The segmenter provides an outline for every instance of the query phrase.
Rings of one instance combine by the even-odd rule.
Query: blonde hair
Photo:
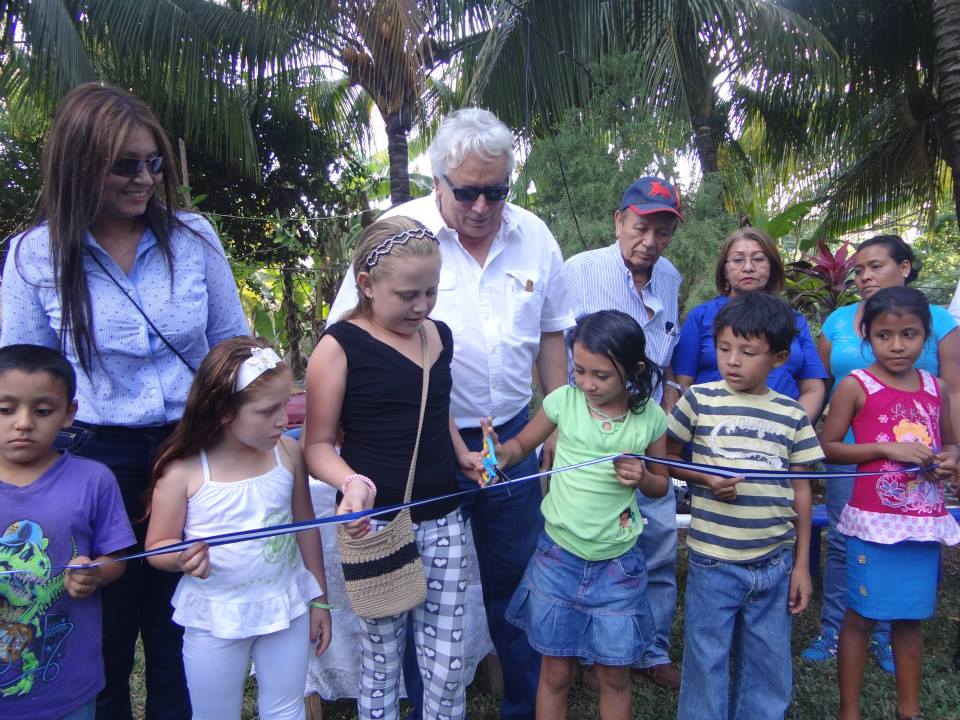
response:
[[[408,257],[439,257],[440,253],[438,240],[421,222],[400,215],[379,220],[364,231],[353,254],[352,267],[355,279],[362,273],[367,273],[374,284],[394,273],[398,261]],[[358,285],[358,303],[354,309],[345,315],[343,319],[350,319],[361,316],[369,316],[372,311],[372,304]]]

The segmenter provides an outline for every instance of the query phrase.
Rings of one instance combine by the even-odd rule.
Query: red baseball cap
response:
[[[646,176],[638,179],[631,184],[623,195],[620,207],[621,211],[628,208],[639,216],[660,212],[668,212],[674,214],[682,221],[683,217],[680,211],[681,203],[679,193],[673,185],[664,179],[652,176]]]

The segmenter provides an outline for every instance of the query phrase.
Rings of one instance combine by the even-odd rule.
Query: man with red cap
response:
[[[657,177],[641,177],[628,187],[614,216],[615,242],[609,246],[575,255],[564,263],[564,274],[569,302],[576,316],[608,309],[620,310],[633,316],[645,331],[647,356],[662,368],[667,385],[673,382],[668,366],[679,334],[678,299],[681,280],[679,272],[662,254],[669,245],[682,218],[679,194],[669,181]],[[646,523],[638,542],[646,560],[649,580],[648,596],[656,624],[656,637],[635,671],[663,687],[680,688],[680,673],[670,660],[669,643],[677,598],[675,567],[677,540],[675,496],[669,492],[666,497],[651,499],[638,494],[638,503]],[[654,398],[660,399],[663,387],[657,387]]]

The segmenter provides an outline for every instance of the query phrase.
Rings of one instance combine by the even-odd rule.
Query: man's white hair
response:
[[[443,121],[428,151],[432,173],[435,177],[440,178],[449,170],[458,168],[462,165],[467,156],[476,156],[483,160],[492,160],[504,155],[507,157],[507,175],[511,175],[515,165],[514,146],[514,137],[510,129],[490,111],[479,108],[465,108],[450,114]]]

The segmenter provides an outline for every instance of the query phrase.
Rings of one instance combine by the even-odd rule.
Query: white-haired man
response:
[[[445,118],[429,150],[434,182],[434,193],[390,209],[384,216],[403,215],[420,221],[439,238],[442,260],[438,299],[432,317],[448,324],[454,334],[453,383],[451,413],[467,445],[476,451],[481,445],[480,417],[492,416],[501,442],[513,436],[526,424],[532,393],[532,370],[534,366],[545,394],[566,383],[566,356],[562,332],[574,324],[566,297],[560,249],[546,225],[531,213],[506,201],[514,164],[514,134],[489,111],[471,108],[456,112]],[[522,631],[505,621],[505,609],[522,576],[543,526],[539,483],[533,482],[509,490],[490,488],[464,501],[464,514],[471,519],[479,563],[489,630],[503,669],[504,691],[501,719],[533,718],[540,661]],[[344,280],[329,316],[333,322],[357,303],[353,275]],[[536,472],[537,460],[532,454],[506,471],[514,477]],[[470,480],[460,478],[463,487],[475,486]]]

